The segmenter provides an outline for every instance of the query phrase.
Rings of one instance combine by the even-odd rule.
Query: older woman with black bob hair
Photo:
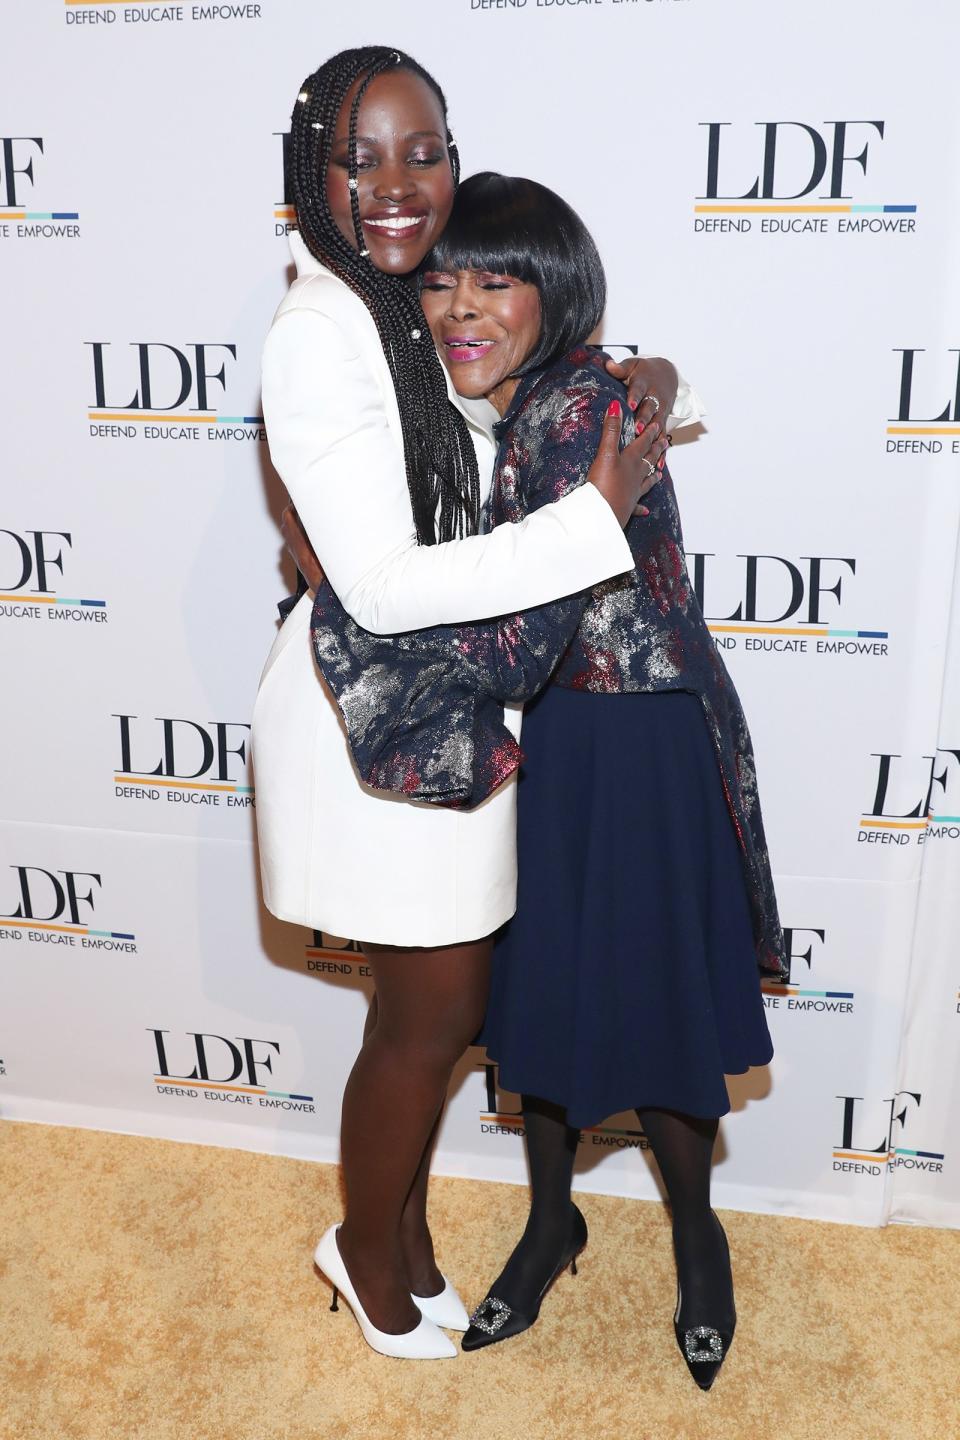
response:
[[[662,478],[626,529],[635,568],[591,590],[485,624],[433,628],[385,640],[353,627],[326,586],[319,590],[312,623],[318,660],[340,704],[360,772],[372,785],[443,804],[478,805],[518,755],[501,707],[541,694],[525,713],[518,815],[519,909],[498,942],[483,1039],[507,1089],[522,1094],[533,1196],[527,1228],[463,1338],[465,1350],[507,1339],[534,1324],[547,1289],[587,1244],[586,1225],[570,1194],[579,1129],[634,1107],[658,1162],[671,1207],[679,1289],[674,1332],[685,1361],[701,1389],[711,1385],[733,1338],[735,1314],[727,1237],[710,1206],[711,1163],[719,1116],[730,1108],[724,1077],[767,1062],[772,1053],[756,971],[782,978],[784,950],[760,812],[753,754],[744,714],[688,578],[675,494],[661,458]],[[599,254],[582,221],[559,196],[532,181],[483,173],[461,186],[449,225],[424,264],[421,303],[460,397],[487,400],[499,411],[497,464],[484,525],[512,524],[584,483],[599,422],[617,439],[625,391],[585,342],[604,313],[605,281]]]

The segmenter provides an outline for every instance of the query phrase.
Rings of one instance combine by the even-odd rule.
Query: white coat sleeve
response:
[[[402,453],[390,430],[378,381],[360,354],[351,353],[337,324],[319,311],[302,308],[283,312],[275,321],[265,345],[262,374],[263,408],[272,460],[293,501],[326,574],[348,614],[364,629],[380,634],[479,620],[539,605],[573,593],[633,568],[634,559],[614,512],[590,483],[516,524],[501,525],[488,534],[422,547],[416,542]]]
[[[704,404],[696,389],[678,372],[678,386],[673,408],[667,417],[665,428],[668,434],[677,429],[700,422],[705,412]],[[656,357],[644,355],[637,358],[647,359]]]
[[[668,434],[677,429],[699,422],[705,413],[704,403],[695,389],[682,375],[678,375],[678,389],[673,408],[665,423]]]

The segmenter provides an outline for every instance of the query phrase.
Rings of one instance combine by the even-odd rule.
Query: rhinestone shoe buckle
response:
[[[496,1334],[504,1325],[513,1313],[511,1307],[494,1296],[488,1296],[477,1308],[471,1318],[471,1324],[488,1334]]]
[[[698,1326],[684,1331],[684,1352],[688,1361],[692,1363],[703,1362],[723,1362],[723,1342],[720,1334],[714,1327]]]

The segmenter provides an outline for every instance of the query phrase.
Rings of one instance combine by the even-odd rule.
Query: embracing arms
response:
[[[448,660],[448,683],[492,700],[521,703],[529,700],[545,686],[577,630],[594,591],[590,587],[556,600],[473,625],[433,627],[418,632],[408,640],[422,656]],[[598,456],[611,462],[617,457],[622,441],[632,442],[635,424],[629,416],[624,423],[619,403],[610,399],[615,388],[605,377],[595,375],[569,390],[532,461],[525,466],[512,509],[533,517],[545,505],[572,494],[582,487],[594,457],[595,435],[601,434]],[[662,465],[667,447],[649,407],[641,409],[643,433],[631,446],[638,457],[648,456],[650,466]],[[438,710],[443,708],[443,691],[438,689],[435,698]],[[506,521],[499,528],[512,528]]]
[[[666,358],[643,356],[622,362],[608,361],[605,369],[628,386],[628,409],[637,412],[637,420],[667,417],[665,427],[668,433],[699,421],[703,413],[702,401],[691,385],[679,377],[676,367]],[[280,528],[287,549],[308,589],[315,591],[323,581],[324,573],[294,503],[288,503],[281,513]],[[604,479],[595,474],[596,486],[604,493]],[[283,604],[289,608],[302,591]],[[638,505],[636,513],[644,514],[644,506]],[[647,404],[640,410],[645,399]]]
[[[441,804],[476,805],[519,764],[519,748],[504,722],[502,702],[528,700],[546,684],[578,627],[593,592],[589,588],[541,606],[468,625],[426,627],[387,638],[374,636],[351,621],[327,581],[317,588],[312,620],[313,640],[319,665],[337,700],[361,778],[374,787]],[[510,503],[497,531],[516,529],[525,513],[542,513],[542,507],[582,486],[593,456],[594,438],[603,420],[602,453],[610,460],[618,455],[621,426],[620,406],[609,406],[612,382],[594,375],[592,383],[568,395],[538,446],[535,460],[523,466],[522,489]],[[651,423],[637,445],[656,461],[664,448]]]
[[[401,448],[388,423],[387,406],[394,404],[368,360],[325,313],[303,307],[282,312],[266,341],[263,364],[263,403],[272,459],[289,492],[320,563],[350,617],[374,634],[390,634],[438,624],[453,624],[527,608],[592,585],[632,568],[632,557],[616,514],[595,485],[584,486],[575,494],[546,506],[519,524],[435,546],[416,545]]]

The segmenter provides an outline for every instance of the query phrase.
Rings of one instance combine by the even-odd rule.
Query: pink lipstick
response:
[[[491,340],[485,340],[467,336],[456,336],[444,341],[445,352],[448,359],[454,363],[464,363],[476,360],[485,356],[496,342]]]

